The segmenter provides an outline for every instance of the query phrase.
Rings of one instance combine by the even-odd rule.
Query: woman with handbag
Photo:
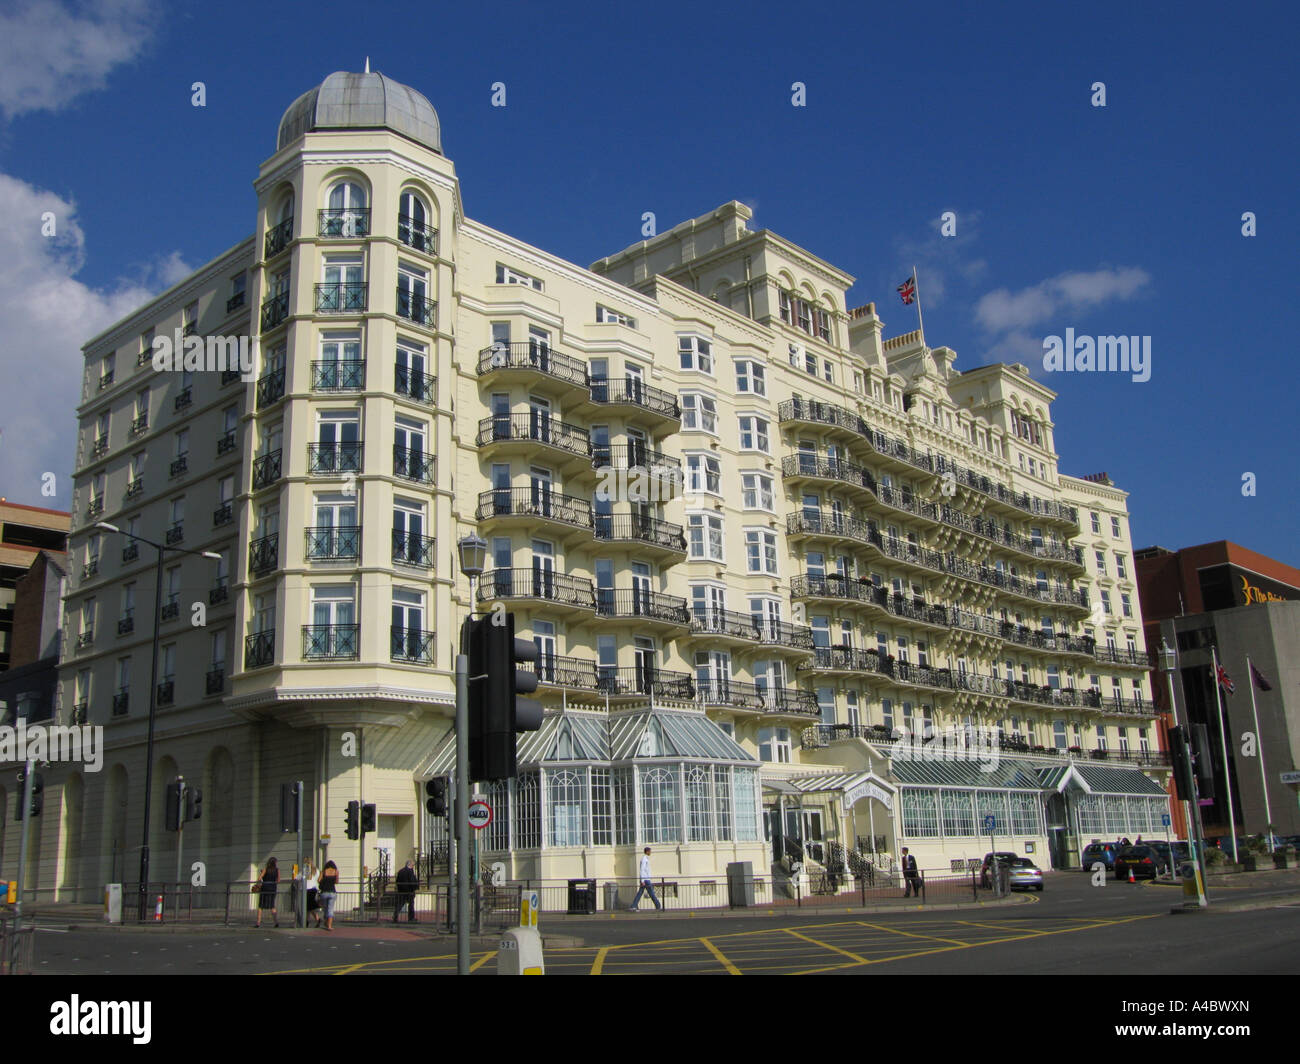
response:
[[[333,931],[333,920],[339,874],[336,864],[333,860],[327,860],[320,876],[318,894],[323,911],[326,931]]]
[[[257,913],[256,927],[260,928],[262,923],[262,910],[269,909],[273,918],[274,926],[278,928],[278,913],[276,902],[280,877],[276,858],[271,856],[260,878],[260,885],[256,888],[259,895],[259,905]]]
[[[309,859],[305,864],[304,877],[304,885],[306,892],[306,912],[309,919],[314,915],[317,928],[321,925],[318,872]]]

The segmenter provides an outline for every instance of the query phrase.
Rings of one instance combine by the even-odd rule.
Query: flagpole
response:
[[[1261,782],[1263,790],[1266,818],[1268,826],[1270,853],[1274,847],[1274,841],[1264,753],[1263,738],[1260,731],[1255,692],[1254,668],[1248,655],[1246,659],[1247,669],[1247,681],[1250,687],[1255,736],[1260,760]]]
[[[919,295],[919,279],[917,275],[917,269],[914,264],[913,276],[918,317],[918,323],[922,347],[924,348],[925,344],[921,303]]]
[[[1213,675],[1212,680],[1215,691],[1219,717],[1219,727],[1224,757],[1225,783],[1225,798],[1228,808],[1233,849],[1233,862],[1238,863],[1238,849],[1235,828],[1235,815],[1232,802],[1230,768],[1223,706],[1222,701],[1219,665],[1217,657],[1217,647],[1212,644]]]

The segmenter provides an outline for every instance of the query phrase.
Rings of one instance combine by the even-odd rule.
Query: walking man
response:
[[[915,857],[909,854],[909,848],[905,847],[901,849],[902,859],[902,866],[905,882],[905,897],[912,896],[920,897],[920,883],[917,865]]]
[[[414,869],[414,861],[408,860],[403,869],[399,870],[396,877],[397,903],[393,921],[397,922],[404,907],[408,909],[408,922],[418,922],[415,915],[415,902],[419,881],[418,876]]]
[[[658,911],[664,909],[653,889],[650,857],[651,848],[646,846],[639,863],[639,871],[638,875],[640,886],[629,911],[637,911],[642,896],[647,893]]]

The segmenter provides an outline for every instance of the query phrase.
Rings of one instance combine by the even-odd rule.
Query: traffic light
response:
[[[165,824],[166,830],[173,831],[179,830],[183,811],[183,784],[178,781],[167,785],[165,800]]]
[[[1211,753],[1212,749],[1206,724],[1194,723],[1190,726],[1192,730],[1193,747],[1195,754],[1195,769],[1200,797],[1204,799],[1215,799],[1215,792],[1213,767]]]
[[[32,799],[31,812],[34,817],[40,815],[43,809],[43,775],[39,772],[34,772],[33,776]]]
[[[372,803],[367,803],[361,806],[361,834],[372,833],[376,832],[376,806]]]
[[[196,787],[185,787],[185,822],[194,821],[201,818],[202,790]]]
[[[1186,739],[1183,727],[1171,727],[1168,731],[1169,749],[1177,794],[1180,800],[1189,802],[1196,801],[1192,783],[1192,773],[1191,764],[1187,756]]]
[[[346,837],[350,840],[357,840],[360,836],[360,803],[354,800],[347,803],[346,812]]]
[[[534,699],[518,697],[533,692],[537,686],[537,673],[515,667],[520,663],[537,661],[537,648],[531,641],[515,638],[515,617],[507,612],[504,624],[496,624],[491,616],[469,621],[469,780],[503,780],[517,776],[516,732],[540,729],[542,721],[542,705]]]
[[[280,791],[281,817],[281,832],[295,832],[299,831],[298,806],[296,784],[282,783]]]
[[[428,796],[426,807],[429,814],[436,816],[447,816],[447,800],[448,782],[445,777],[432,778],[426,782],[426,792]]]

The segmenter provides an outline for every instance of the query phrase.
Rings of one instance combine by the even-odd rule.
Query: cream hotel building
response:
[[[439,848],[447,828],[424,812],[424,781],[453,770],[454,653],[465,614],[503,602],[538,647],[544,727],[520,737],[519,778],[482,788],[496,809],[483,854],[517,880],[632,877],[641,847],[653,846],[656,876],[716,880],[734,860],[776,880],[869,859],[887,868],[906,844],[931,875],[965,868],[989,849],[988,815],[998,848],[1031,853],[1040,867],[1070,867],[1091,839],[1161,833],[1168,770],[1156,735],[1124,494],[1107,479],[1059,472],[1048,390],[1017,364],[956,368],[956,353],[913,332],[888,338],[874,305],[846,306],[852,276],[770,231],[749,229],[750,209],[734,201],[582,269],[468,218],[433,108],[421,94],[378,73],[334,73],[290,105],[257,180],[253,235],[86,345],[59,717],[105,727],[106,765],[96,775],[51,765],[36,851],[41,885],[96,898],[103,882],[135,879],[140,841],[156,552],[96,526],[100,521],[221,560],[169,552],[163,567],[152,856],[154,879],[172,879],[177,836],[163,829],[162,788],[178,774],[204,791],[203,816],[183,833],[183,866],[205,861],[209,883],[248,878],[272,853],[292,863],[295,839],[279,831],[279,784],[305,780],[308,852],[356,879],[361,853],[343,834],[348,801],[375,802],[379,819],[363,858],[370,872]],[[175,334],[252,337],[256,370],[156,372],[152,340]],[[488,541],[488,566],[471,597],[455,547],[470,532]],[[947,760],[909,756],[892,735],[942,735]],[[972,753],[985,729],[999,729],[995,759]]]

